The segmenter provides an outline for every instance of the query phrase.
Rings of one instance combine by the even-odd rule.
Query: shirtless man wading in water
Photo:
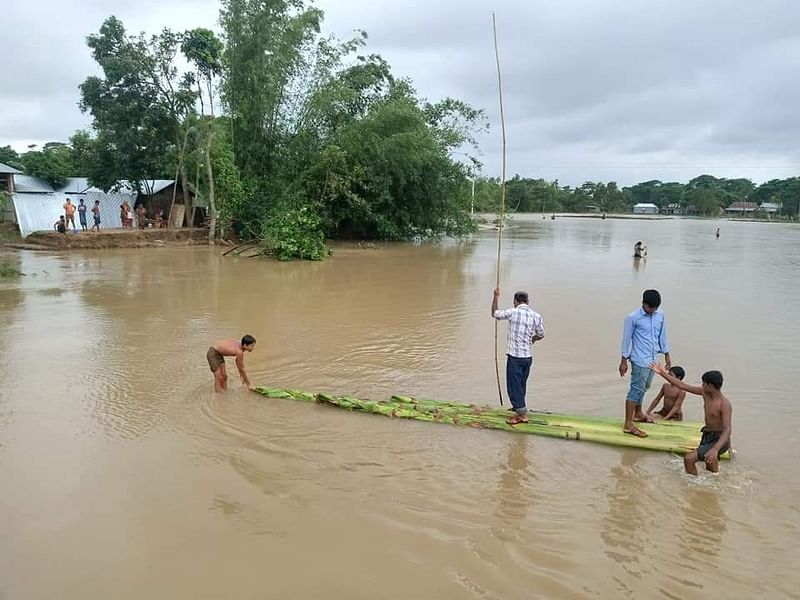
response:
[[[244,353],[253,351],[256,341],[254,337],[246,334],[240,341],[232,340],[216,341],[209,349],[207,353],[207,359],[211,370],[214,375],[214,388],[216,393],[227,389],[227,376],[225,360],[226,355],[235,357],[235,363],[243,384],[247,386],[251,392],[254,388],[247,375],[244,366]]]

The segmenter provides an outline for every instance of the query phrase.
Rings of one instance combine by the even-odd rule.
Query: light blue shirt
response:
[[[669,348],[666,331],[664,314],[659,310],[650,315],[641,308],[628,315],[625,319],[622,338],[621,351],[622,358],[630,359],[632,363],[642,367],[649,367],[651,363],[655,362],[659,353],[665,354],[669,352]]]

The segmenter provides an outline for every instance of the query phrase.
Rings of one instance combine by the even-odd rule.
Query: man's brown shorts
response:
[[[215,373],[219,368],[225,364],[225,360],[223,356],[217,350],[212,347],[210,347],[207,353],[207,357],[208,363],[212,373]]]

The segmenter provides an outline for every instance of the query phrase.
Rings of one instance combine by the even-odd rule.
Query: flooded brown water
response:
[[[0,598],[709,598],[799,597],[800,487],[796,300],[800,294],[800,228],[785,225],[677,220],[637,221],[517,218],[505,246],[502,277],[505,304],[516,287],[528,289],[547,326],[547,339],[538,345],[528,402],[536,408],[597,415],[620,415],[627,384],[616,373],[621,320],[638,305],[642,288],[654,286],[662,291],[674,358],[695,382],[706,369],[721,368],[734,409],[735,461],[723,463],[721,475],[689,479],[677,456],[512,434],[386,419],[299,402],[266,399],[243,391],[235,378],[228,394],[215,397],[204,353],[212,340],[252,333],[259,343],[246,362],[252,379],[261,384],[380,398],[397,393],[481,403],[495,403],[492,319],[487,315],[494,281],[495,239],[490,231],[464,243],[387,245],[374,249],[341,248],[322,264],[226,258],[207,248],[90,251],[58,255],[22,253],[16,259],[27,277],[0,287]],[[636,239],[647,240],[650,258],[636,269],[630,256]],[[688,399],[687,419],[701,419],[701,400]]]

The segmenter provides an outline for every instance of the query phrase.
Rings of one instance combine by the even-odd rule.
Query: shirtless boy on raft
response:
[[[702,375],[702,386],[694,386],[686,384],[672,375],[659,363],[653,363],[650,368],[673,385],[689,393],[702,396],[704,400],[705,426],[701,430],[703,434],[698,448],[684,457],[684,463],[687,474],[698,475],[696,462],[704,461],[708,470],[715,473],[719,471],[719,455],[730,449],[732,409],[730,401],[722,393],[723,375],[718,371],[708,371]]]
[[[651,422],[654,419],[674,420],[683,421],[682,405],[686,395],[685,391],[669,383],[664,383],[661,388],[658,394],[649,407],[644,417]],[[685,370],[679,366],[674,366],[669,369],[669,373],[681,381],[685,378]],[[658,404],[663,398],[663,406],[659,411],[653,412]]]
[[[244,366],[244,353],[253,351],[256,341],[252,335],[244,335],[240,341],[232,340],[216,341],[209,349],[207,353],[208,364],[214,376],[214,388],[216,393],[227,389],[227,376],[225,360],[226,355],[235,357],[235,363],[242,382],[251,392],[254,388],[247,375]]]

